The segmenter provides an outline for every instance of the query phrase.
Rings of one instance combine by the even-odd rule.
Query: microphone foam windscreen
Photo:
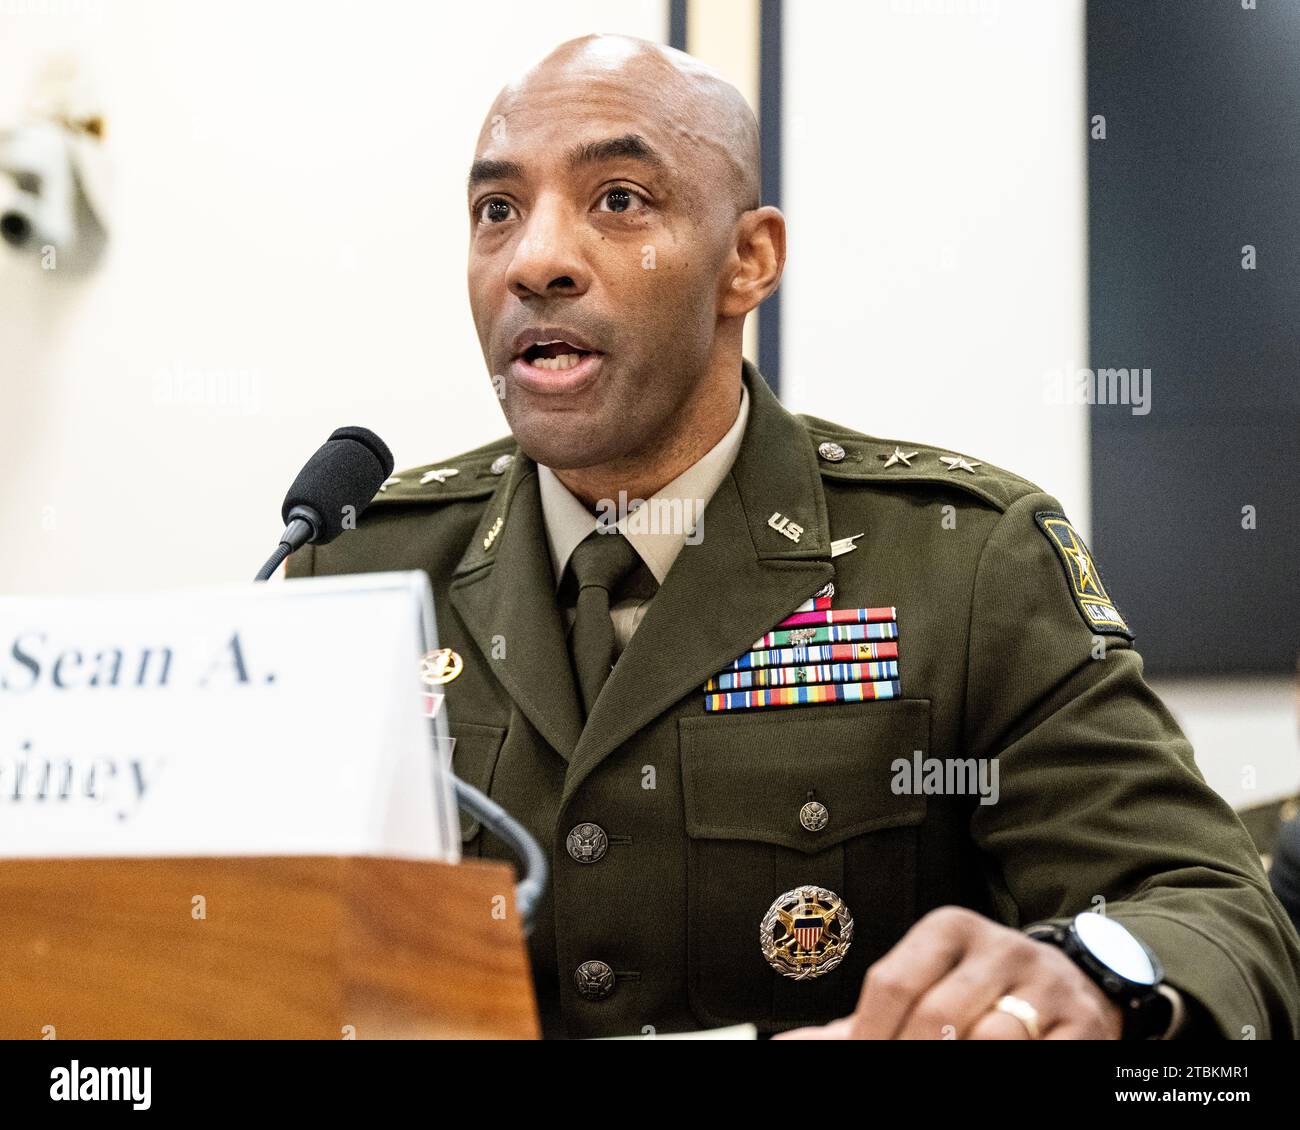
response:
[[[311,541],[315,544],[329,543],[343,531],[345,520],[358,518],[391,473],[394,465],[393,456],[382,440],[367,428],[345,427],[336,430],[305,464],[289,489],[282,507],[282,517],[286,524],[290,521],[289,514],[297,506],[310,507],[322,517],[322,527]]]

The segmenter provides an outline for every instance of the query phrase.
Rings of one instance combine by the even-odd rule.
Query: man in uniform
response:
[[[422,568],[432,578],[441,644],[461,659],[445,687],[457,773],[519,818],[550,856],[553,877],[528,943],[545,1035],[579,1037],[679,1031],[742,1022],[806,1037],[1047,1038],[1188,1035],[1293,1037],[1297,1024],[1297,940],[1234,813],[1203,781],[1180,729],[1145,683],[1129,629],[1059,502],[1030,483],[973,457],[788,414],[741,353],[743,319],[777,287],[786,254],[784,218],[759,202],[757,125],[742,97],[718,75],[682,53],[625,37],[593,36],[564,44],[496,98],[481,131],[468,189],[470,300],[484,355],[513,436],[391,478],[354,533],[290,560],[290,576]],[[508,859],[507,849],[471,824],[462,829],[467,854]]]

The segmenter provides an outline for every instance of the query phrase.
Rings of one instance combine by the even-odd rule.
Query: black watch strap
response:
[[[1030,928],[1027,932],[1030,936],[1061,948],[1121,1011],[1123,1020],[1122,1038],[1126,1040],[1142,1040],[1159,1038],[1168,1034],[1177,1022],[1178,995],[1158,982],[1154,986],[1138,985],[1124,979],[1098,960],[1083,943],[1071,923],[1067,925],[1049,924]]]

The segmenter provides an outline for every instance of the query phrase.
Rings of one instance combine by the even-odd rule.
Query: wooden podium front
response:
[[[514,905],[514,874],[506,864],[471,860],[457,865],[354,857],[0,860],[1,1039],[276,1038],[537,1038],[538,1022],[524,941]]]

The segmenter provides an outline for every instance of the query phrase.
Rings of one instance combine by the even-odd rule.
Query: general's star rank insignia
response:
[[[1082,538],[1064,515],[1057,512],[1042,511],[1035,514],[1035,519],[1062,561],[1072,595],[1087,625],[1096,631],[1121,635],[1133,640],[1133,634],[1104,587],[1098,567]]]
[[[831,971],[842,961],[850,946],[853,933],[853,920],[842,900],[833,891],[809,884],[785,892],[774,901],[760,924],[760,944],[764,956],[776,971],[795,980],[813,979]]]

